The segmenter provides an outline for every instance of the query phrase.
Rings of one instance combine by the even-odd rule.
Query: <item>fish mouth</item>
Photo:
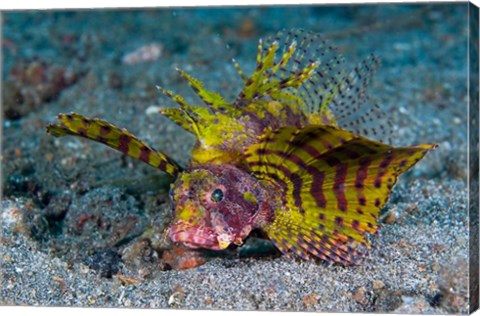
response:
[[[226,248],[224,244],[221,245],[218,240],[219,236],[212,228],[202,226],[198,225],[193,225],[182,222],[172,225],[168,230],[168,235],[171,240],[176,243],[181,243],[190,248],[195,249],[202,248],[214,250],[221,250]]]

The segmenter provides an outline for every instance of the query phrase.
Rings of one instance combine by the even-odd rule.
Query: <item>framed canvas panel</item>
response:
[[[6,306],[116,307],[159,309],[286,311],[465,314],[478,309],[478,75],[478,8],[469,2],[431,3],[321,4],[45,10],[2,11],[2,179],[0,265],[0,304]]]

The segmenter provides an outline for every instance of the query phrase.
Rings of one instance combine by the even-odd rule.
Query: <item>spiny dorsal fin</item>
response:
[[[200,134],[198,123],[199,118],[197,113],[195,113],[196,108],[187,103],[183,97],[161,87],[157,85],[158,90],[178,104],[179,104],[180,108],[163,108],[159,109],[159,112],[183,128],[187,131],[195,135],[199,136]]]
[[[380,64],[380,60],[375,55],[371,54],[353,69],[350,73],[341,83],[338,90],[332,101],[328,106],[333,112],[337,122],[338,126],[349,130],[363,136],[387,143],[391,143],[392,129],[392,125],[385,112],[381,109],[379,105],[369,97],[367,89],[377,68]]]
[[[261,42],[261,52],[258,56],[264,56],[263,59],[274,58],[269,63],[274,66],[262,70],[267,83],[262,83],[262,89],[257,88],[250,99],[241,94],[236,102],[237,106],[257,99],[266,98],[282,101],[286,100],[291,103],[291,99],[307,113],[333,113],[337,125],[343,128],[356,133],[379,141],[390,142],[392,127],[387,115],[383,112],[376,102],[372,101],[368,95],[367,88],[380,62],[378,58],[372,54],[359,64],[349,73],[344,69],[346,68],[344,59],[337,49],[333,46],[320,35],[299,29],[295,30],[282,31],[273,36],[267,38]],[[308,75],[302,77],[303,82],[296,82],[296,85],[284,86],[273,94],[263,87],[272,82],[279,82],[315,63],[319,63]],[[255,81],[258,70],[258,65],[254,74],[247,82]],[[237,63],[236,68],[240,69]],[[276,53],[271,56],[272,52]]]
[[[181,169],[175,161],[166,155],[154,149],[124,129],[120,129],[114,125],[102,120],[90,118],[74,113],[68,114],[60,114],[56,116],[60,123],[47,125],[47,132],[54,136],[59,137],[67,135],[79,136],[102,143],[127,155],[140,160],[175,177],[177,176]]]
[[[225,101],[220,94],[206,90],[203,86],[203,83],[177,68],[177,70],[183,78],[185,78],[194,91],[204,102],[209,107],[189,105],[183,97],[161,87],[157,85],[157,89],[162,93],[178,104],[180,108],[161,108],[159,112],[189,132],[195,135],[199,139],[204,138],[203,132],[209,125],[213,123],[218,116],[224,114],[230,117],[235,117],[239,116],[239,111],[233,106]]]
[[[218,111],[223,112],[232,106],[222,98],[220,94],[206,90],[203,86],[203,83],[197,79],[194,78],[178,68],[176,69],[183,78],[187,80],[189,84],[194,91],[204,102],[211,110],[213,113]]]
[[[316,113],[320,111],[322,105],[328,104],[336,93],[336,89],[344,76],[344,59],[338,52],[336,48],[326,41],[321,35],[299,29],[292,30],[284,30],[271,37],[266,38],[264,42],[266,47],[276,42],[285,50],[279,53],[284,54],[293,43],[296,43],[295,50],[292,55],[289,62],[282,65],[275,75],[280,81],[301,69],[313,63],[318,63],[319,65],[303,84],[296,89],[291,89],[291,93],[295,94],[303,100],[307,112]]]
[[[304,128],[284,127],[266,134],[260,142],[247,148],[245,158],[249,169],[259,178],[269,180],[283,187],[287,202],[286,209],[276,211],[274,221],[264,229],[282,252],[292,252],[296,255],[305,258],[312,256],[335,261],[343,264],[356,263],[356,257],[362,254],[353,246],[360,244],[368,247],[368,242],[365,238],[365,233],[375,233],[377,229],[377,220],[381,209],[387,201],[390,193],[399,175],[407,170],[423,157],[434,145],[420,145],[408,147],[394,147],[373,141],[337,127],[321,125],[311,125]]]
[[[291,61],[298,52],[297,44],[294,40],[286,46],[281,46],[287,43],[280,43],[277,41],[268,42],[265,45],[261,39],[259,42],[257,56],[257,65],[255,71],[246,81],[244,87],[234,103],[236,107],[241,107],[249,105],[256,100],[265,99],[280,101],[288,100],[292,99],[292,91],[296,91],[308,78],[312,76],[320,63],[316,60],[297,68],[296,60]],[[293,68],[287,72],[285,70],[288,64],[294,64]],[[243,73],[238,65],[234,63],[240,75],[243,77]],[[282,50],[277,59],[277,53],[280,49]]]

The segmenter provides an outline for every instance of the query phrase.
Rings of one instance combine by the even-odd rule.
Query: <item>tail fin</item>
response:
[[[172,159],[166,155],[154,149],[124,129],[121,129],[103,120],[89,118],[76,113],[60,114],[56,116],[60,124],[48,124],[46,128],[48,133],[54,136],[59,137],[67,135],[79,136],[102,143],[127,155],[140,160],[175,177],[176,177],[181,170],[180,166]]]

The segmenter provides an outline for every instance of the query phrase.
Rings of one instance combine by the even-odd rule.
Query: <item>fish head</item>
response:
[[[264,191],[259,180],[239,168],[228,165],[206,165],[183,172],[172,186],[170,193],[173,206],[173,221],[168,230],[169,237],[173,242],[180,243],[190,248],[203,248],[215,250],[222,250],[232,244],[241,245],[254,227],[257,218],[261,210]]]

